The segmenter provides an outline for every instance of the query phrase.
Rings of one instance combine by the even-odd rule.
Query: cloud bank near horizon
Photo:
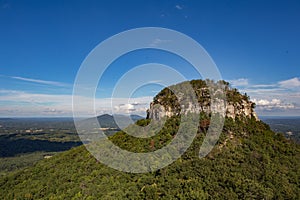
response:
[[[300,116],[300,79],[297,77],[295,77],[290,79],[279,81],[275,83],[269,84],[252,84],[247,78],[242,78],[234,80],[229,80],[229,81],[233,87],[237,87],[241,92],[246,93],[250,96],[251,100],[256,104],[256,111],[259,115],[288,116]]]
[[[250,96],[252,101],[256,103],[256,112],[261,116],[265,115],[300,116],[300,79],[297,77],[286,80],[282,80],[272,84],[252,84],[247,78],[241,78],[234,80],[228,80],[233,87],[237,87],[242,93],[246,93]],[[49,94],[16,90],[12,90],[0,89],[0,117],[59,117],[72,116],[72,94]],[[95,98],[95,105],[96,111],[93,113],[86,113],[86,107],[79,108],[83,116],[93,116],[107,113],[110,114],[136,114],[145,116],[153,97],[149,96],[143,96],[129,99],[125,98]],[[64,83],[19,77],[10,77],[19,81],[33,82],[37,84],[48,85],[59,87],[69,85]],[[91,100],[83,96],[78,98],[80,98],[82,102],[91,102]]]
[[[33,116],[38,117],[42,116],[49,117],[72,116],[72,95],[41,94],[35,93],[30,93],[21,91],[9,90],[0,90],[0,117],[26,117]],[[152,99],[149,95],[144,97],[130,98],[131,99],[123,98],[95,98],[95,107],[96,109],[94,113],[87,113],[85,107],[78,108],[83,117],[90,117],[107,113],[110,114],[136,114],[144,116],[146,115],[146,111]],[[91,102],[91,100],[86,97],[80,96],[81,102]]]

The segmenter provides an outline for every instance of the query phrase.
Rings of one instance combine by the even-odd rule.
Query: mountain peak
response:
[[[210,80],[193,80],[174,85],[163,89],[155,96],[153,101],[150,103],[150,107],[147,111],[147,118],[152,119],[159,120],[164,117],[178,116],[183,113],[185,114],[189,112],[194,113],[200,113],[202,112],[209,115],[216,109],[222,109],[222,105],[226,109],[225,116],[233,119],[246,117],[258,119],[256,112],[254,111],[255,103],[251,102],[246,94],[241,94],[238,90],[234,88],[230,88],[228,82],[222,81],[214,82]],[[178,89],[182,91],[183,85],[187,85],[187,84],[192,86],[193,91],[190,91],[195,93],[199,106],[195,106],[190,99],[190,93],[178,92]],[[213,100],[217,102],[212,109],[212,103],[211,105],[212,98],[217,97]],[[225,94],[224,98],[219,98],[217,93]],[[185,105],[180,105],[179,101],[184,102]]]

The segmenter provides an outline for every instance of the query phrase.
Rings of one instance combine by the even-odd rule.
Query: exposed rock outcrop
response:
[[[257,120],[259,120],[254,110],[255,104],[249,100],[249,98],[245,93],[244,95],[238,92],[237,89],[231,89],[228,82],[222,81],[221,83],[223,84],[226,98],[217,98],[217,93],[221,91],[217,90],[219,89],[213,90],[218,87],[208,87],[206,82],[202,80],[194,80],[190,82],[198,99],[198,106],[195,105],[189,101],[189,95],[177,94],[176,96],[172,91],[172,87],[163,89],[154,99],[150,104],[150,107],[147,111],[147,118],[158,120],[165,116],[170,117],[181,113],[185,114],[189,112],[194,113],[198,113],[203,112],[209,114],[217,111],[224,108],[226,109],[225,116],[235,119],[239,117],[245,117],[254,118]],[[210,86],[220,84],[220,82],[216,83],[209,81]],[[215,103],[211,107],[211,95]],[[179,101],[184,102],[180,106]],[[179,84],[174,86],[177,87],[181,85]],[[188,82],[184,82],[183,84]]]

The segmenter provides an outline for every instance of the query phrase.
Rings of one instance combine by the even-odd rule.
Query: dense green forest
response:
[[[101,164],[86,150],[84,146],[77,147],[39,162],[34,166],[2,178],[0,182],[0,199],[7,199],[101,199],[222,199],[300,199],[300,162],[300,146],[285,139],[282,135],[273,133],[264,123],[251,120],[233,122],[231,119],[227,119],[219,144],[215,148],[206,158],[199,159],[198,154],[199,146],[203,138],[203,133],[199,133],[193,144],[183,156],[172,164],[155,172],[144,174],[133,174],[116,171]],[[132,147],[133,151],[138,148],[151,149],[151,145],[147,142],[136,145],[130,145],[133,139],[120,131],[110,139],[121,146]],[[234,137],[226,140],[231,132],[235,132]],[[172,120],[177,120],[173,118],[167,122],[174,124]],[[159,134],[154,140],[161,140]],[[143,120],[137,123],[148,123]]]
[[[154,172],[139,174],[121,172],[110,168],[97,161],[83,146],[75,147],[68,151],[57,154],[50,158],[42,160],[31,167],[10,174],[0,179],[0,199],[138,199],[300,199],[300,146],[282,135],[271,131],[268,125],[253,118],[242,117],[234,119],[226,117],[224,126],[219,141],[212,151],[204,159],[198,157],[200,147],[205,136],[207,128],[203,121],[210,119],[205,113],[200,113],[200,119],[198,132],[192,144],[180,158],[170,165]],[[110,140],[118,146],[133,152],[150,152],[160,148],[172,140],[178,129],[180,120],[180,115],[168,118],[162,130],[156,135],[146,139],[136,138],[121,131],[111,136]],[[143,119],[136,122],[139,126],[145,126],[150,123],[150,119]],[[235,99],[247,97],[238,93]]]

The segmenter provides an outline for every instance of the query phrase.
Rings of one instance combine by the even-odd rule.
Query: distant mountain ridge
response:
[[[129,125],[130,124],[134,123],[139,120],[142,119],[144,119],[144,117],[137,115],[124,115],[118,114],[112,115],[108,114],[105,114],[97,116],[97,119],[101,128],[106,128],[119,129],[119,130]],[[90,119],[92,118],[83,120],[85,123],[89,123],[89,121],[94,121]]]

